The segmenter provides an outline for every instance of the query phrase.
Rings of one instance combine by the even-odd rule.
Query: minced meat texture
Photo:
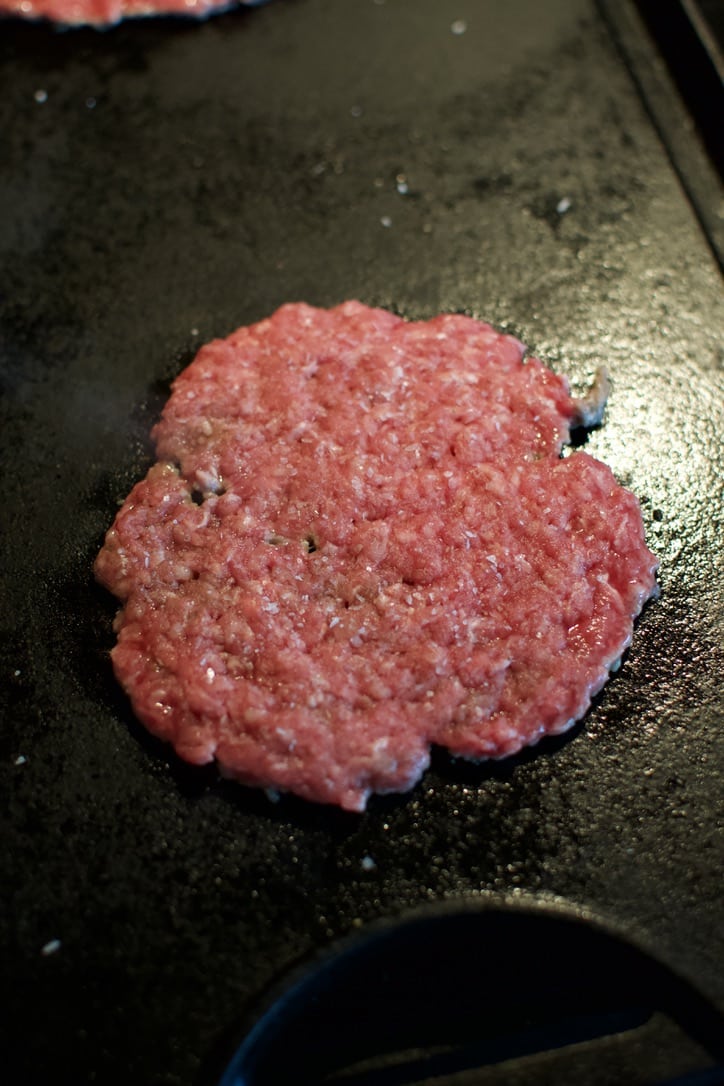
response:
[[[371,792],[407,791],[421,777],[434,743],[468,759],[499,758],[568,728],[583,715],[630,641],[634,617],[655,590],[656,561],[645,545],[639,504],[605,466],[581,450],[561,459],[561,449],[582,412],[563,379],[529,356],[520,342],[466,316],[447,315],[417,323],[351,301],[328,311],[297,304],[283,306],[272,317],[205,346],[178,379],[154,434],[159,460],[122,506],[96,562],[96,575],[121,601],[113,666],[144,725],[192,763],[216,761],[222,773],[246,783],[362,811]]]
[[[264,0],[0,0],[0,14],[11,15],[33,20],[43,19],[67,26],[89,25],[99,27],[111,26],[126,18],[157,15],[178,15],[202,18],[213,13],[241,5],[252,6]]]

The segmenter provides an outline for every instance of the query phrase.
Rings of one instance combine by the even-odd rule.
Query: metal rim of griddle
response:
[[[639,94],[720,267],[724,271],[724,219],[722,215],[722,171],[724,167],[724,140],[722,136],[721,113],[724,102],[724,85],[720,50],[694,0],[595,0],[628,69]]]

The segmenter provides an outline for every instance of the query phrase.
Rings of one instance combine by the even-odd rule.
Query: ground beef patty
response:
[[[242,781],[362,811],[371,792],[406,791],[421,777],[435,743],[469,759],[499,758],[566,728],[579,719],[630,641],[633,619],[655,589],[655,559],[645,546],[639,504],[606,467],[582,451],[560,458],[571,425],[591,408],[571,399],[566,381],[524,354],[523,344],[476,320],[451,314],[416,323],[350,301],[327,311],[300,304],[285,305],[270,318],[205,346],[178,379],[154,434],[159,460],[124,503],[96,561],[96,575],[122,602],[112,663],[143,724],[193,764],[216,760],[223,773]]]
[[[90,25],[100,27],[111,26],[126,18],[135,18],[143,16],[178,15],[202,18],[219,11],[238,6],[253,6],[265,0],[0,0],[0,14],[13,15],[32,20],[44,19],[68,26]]]

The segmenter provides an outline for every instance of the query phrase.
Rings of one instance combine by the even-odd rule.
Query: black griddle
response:
[[[291,965],[348,935],[428,903],[520,900],[582,910],[641,944],[724,1010],[722,652],[723,304],[706,200],[720,184],[692,122],[665,139],[662,119],[685,110],[633,5],[589,1],[279,0],[196,24],[178,20],[132,22],[104,33],[1,23],[0,304],[3,463],[0,790],[6,809],[2,835],[3,1081],[202,1086],[216,1082],[260,999]],[[615,383],[605,422],[585,442],[641,499],[649,543],[661,558],[662,599],[646,608],[623,666],[573,733],[504,763],[474,767],[437,754],[420,787],[405,797],[376,798],[363,817],[255,793],[184,765],[137,726],[107,661],[115,603],[91,581],[91,564],[119,502],[151,462],[148,434],[174,377],[203,341],[260,318],[288,299],[329,306],[352,296],[415,318],[462,310],[512,332],[580,388],[604,361]]]

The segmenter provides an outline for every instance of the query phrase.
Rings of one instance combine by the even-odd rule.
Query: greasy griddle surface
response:
[[[34,1082],[50,1067],[80,1081],[186,1084],[209,1079],[205,1062],[257,991],[292,960],[364,921],[442,896],[514,891],[561,896],[631,927],[723,1001],[721,899],[721,586],[722,369],[716,354],[724,326],[721,285],[704,238],[594,4],[586,1],[440,4],[432,0],[281,0],[262,9],[228,14],[198,26],[177,21],[133,23],[104,34],[7,23],[2,28],[0,214],[3,530],[1,789],[10,804],[2,853],[4,1026],[21,1062],[17,1082]],[[287,798],[278,803],[184,766],[138,727],[109,670],[113,602],[91,583],[90,565],[118,503],[150,463],[147,436],[173,377],[204,340],[264,316],[288,299],[329,306],[351,296],[422,319],[444,310],[464,310],[516,333],[549,363],[582,384],[600,362],[608,363],[615,385],[605,424],[586,445],[641,497],[650,546],[661,556],[662,599],[647,608],[624,666],[575,733],[507,763],[475,769],[441,757],[410,796],[375,800],[361,818]]]

